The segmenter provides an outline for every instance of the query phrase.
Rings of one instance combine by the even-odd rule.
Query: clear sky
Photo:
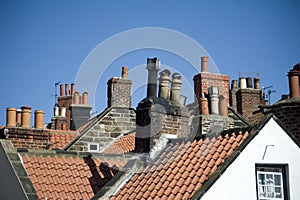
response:
[[[14,107],[18,108],[23,105],[31,105],[33,110],[40,109],[45,111],[45,121],[49,122],[53,114],[54,96],[54,83],[60,81],[65,84],[74,82],[79,68],[85,59],[96,46],[110,37],[123,31],[135,28],[148,27],[158,27],[170,29],[180,32],[192,38],[204,47],[216,64],[221,73],[229,75],[231,79],[238,79],[239,72],[252,75],[259,72],[262,86],[273,86],[272,90],[277,90],[272,94],[271,101],[273,103],[278,100],[282,94],[288,93],[287,73],[300,59],[300,3],[296,0],[249,1],[241,0],[217,1],[196,0],[192,1],[87,1],[57,1],[29,1],[0,0],[0,54],[1,78],[0,125],[5,125],[5,111],[7,107]],[[113,76],[120,76],[121,66],[128,65],[130,69],[136,66],[145,64],[147,57],[157,56],[163,64],[179,69],[186,65],[185,61],[174,59],[168,52],[144,50],[130,53],[113,62],[101,79],[98,86],[94,111],[101,112],[106,106],[106,80]],[[135,108],[139,99],[134,99],[133,106]],[[194,71],[191,71],[192,76],[188,77],[192,81]],[[144,94],[144,90],[140,91]]]

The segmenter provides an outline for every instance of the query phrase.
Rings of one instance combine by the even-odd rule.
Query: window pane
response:
[[[263,174],[259,174],[259,184],[265,185],[265,175]]]
[[[281,187],[275,187],[275,198],[282,198],[282,192]]]
[[[275,175],[275,185],[277,186],[281,185],[281,176],[279,175]]]

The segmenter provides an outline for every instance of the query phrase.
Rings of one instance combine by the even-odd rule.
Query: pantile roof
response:
[[[36,191],[39,199],[91,199],[108,181],[112,179],[127,162],[125,159],[118,159],[103,157],[99,159],[91,156],[84,157],[65,155],[46,155],[26,154],[22,153],[23,164]]]
[[[130,152],[134,150],[135,146],[135,137],[136,133],[134,132],[123,136],[117,141],[108,148],[102,152],[105,154],[121,154]]]
[[[226,160],[245,140],[249,135],[248,129],[242,132],[232,133],[225,133],[218,136],[212,136],[196,141],[189,142],[179,141],[169,143],[166,148],[154,162],[146,167],[141,167],[121,188],[111,199],[190,199],[220,167]]]
[[[51,137],[50,138],[50,149],[59,148],[57,149],[62,149],[74,139],[78,134],[78,132],[76,131],[70,131],[54,130],[50,130]]]

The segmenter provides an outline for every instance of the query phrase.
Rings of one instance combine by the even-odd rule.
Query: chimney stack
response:
[[[239,78],[240,82],[240,89],[246,89],[247,88],[246,83],[246,79],[243,77],[241,77]]]
[[[156,96],[157,96],[157,73],[159,70],[159,61],[156,57],[154,58],[147,58],[147,68],[146,68],[148,71],[148,78],[147,93],[147,97]]]
[[[170,99],[176,104],[174,105],[179,105],[180,103],[180,95],[182,82],[181,78],[182,79],[181,75],[179,73],[175,73],[172,75],[171,90],[171,97]]]
[[[123,66],[122,69],[122,79],[128,79],[128,67],[127,66]]]
[[[208,56],[204,56],[202,57],[201,58],[201,72],[208,72],[208,58],[209,60]]]
[[[60,96],[64,96],[64,85],[62,84],[60,84]]]
[[[36,110],[35,113],[35,121],[34,125],[35,123],[34,127],[40,129],[44,128],[44,111],[42,110]]]
[[[6,126],[15,127],[16,127],[16,110],[17,112],[16,108],[7,108],[6,111]]]
[[[166,69],[162,71],[158,74],[160,74],[159,83],[159,98],[169,99],[169,93],[170,93],[169,89],[169,85],[170,79],[169,77],[171,73],[168,69]]]
[[[218,96],[218,88],[214,86],[211,86],[209,89],[210,98],[211,104],[211,114],[219,114],[219,106],[218,99],[219,101]]]
[[[84,105],[88,105],[88,93],[86,92],[85,91],[82,95],[82,104]]]
[[[21,109],[22,109],[22,113],[21,126],[24,128],[30,128],[31,111],[31,107],[29,106],[22,106]]]
[[[76,93],[75,85],[73,82],[71,85],[71,95],[74,95],[75,91]]]
[[[247,84],[247,88],[253,88],[252,83],[252,78],[251,77],[247,77],[246,80]]]
[[[291,98],[299,97],[300,96],[299,91],[299,75],[300,75],[298,70],[294,69],[288,72],[289,81],[290,97]]]
[[[259,77],[255,77],[254,80],[254,89],[260,89],[260,78]]]

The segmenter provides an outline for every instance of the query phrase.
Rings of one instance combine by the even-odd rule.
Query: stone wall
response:
[[[88,143],[92,142],[94,143],[98,143],[100,147],[100,152],[103,147],[114,142],[119,137],[125,133],[135,130],[136,125],[135,122],[135,113],[134,109],[130,108],[110,108],[103,113],[106,113],[97,120],[99,121],[85,133],[67,150],[72,151],[88,151]]]
[[[131,107],[131,91],[132,81],[127,79],[118,78],[114,77],[109,80],[107,84],[108,86],[107,91],[108,101],[107,99],[108,105],[108,107]]]

